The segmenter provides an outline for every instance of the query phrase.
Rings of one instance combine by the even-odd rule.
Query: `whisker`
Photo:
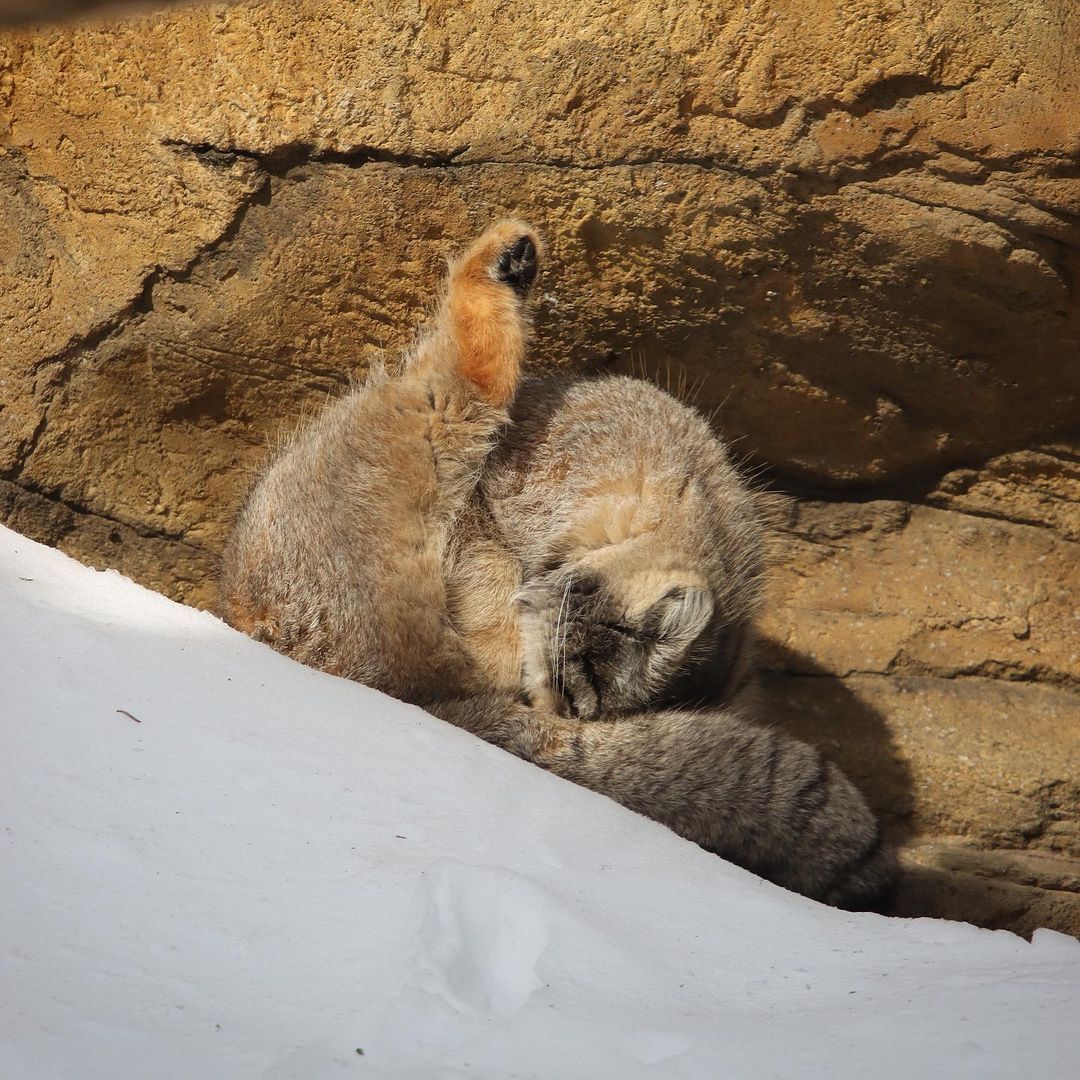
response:
[[[556,680],[557,656],[558,624],[561,615],[561,605],[555,625],[551,628],[548,647],[549,653],[549,678],[553,688]]]
[[[548,645],[549,649],[549,678],[552,688],[556,687],[557,673],[557,648],[559,624],[561,617],[561,603],[554,623],[550,630],[549,641]]]
[[[565,654],[563,642],[568,624],[568,601],[571,579],[568,579],[560,605],[560,615],[557,630],[557,660],[558,682],[560,693],[565,689]]]
[[[568,577],[567,583],[564,592],[563,602],[566,607],[566,617],[563,621],[563,628],[561,650],[560,679],[560,693],[564,692],[565,688],[566,654],[566,647],[570,622],[569,615],[569,595],[573,582],[573,573],[571,572]]]

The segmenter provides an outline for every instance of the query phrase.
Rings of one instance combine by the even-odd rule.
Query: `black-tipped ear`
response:
[[[687,644],[695,640],[703,631],[712,617],[714,605],[711,595],[706,588],[677,586],[668,590],[650,613],[650,622],[655,618],[656,631],[659,638],[664,641]]]

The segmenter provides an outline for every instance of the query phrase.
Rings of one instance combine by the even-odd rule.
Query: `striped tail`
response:
[[[434,714],[558,775],[604,795],[667,826],[685,838],[784,887],[835,906],[856,910],[884,910],[895,886],[896,862],[866,801],[845,775],[810,746],[777,731],[753,724],[732,710],[668,711],[630,715],[612,720],[576,721],[529,707],[509,697],[486,696],[424,703]]]

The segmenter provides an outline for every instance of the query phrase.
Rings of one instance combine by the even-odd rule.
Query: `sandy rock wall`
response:
[[[212,602],[215,562],[238,498],[273,438],[411,334],[447,254],[496,214],[519,213],[543,228],[552,254],[542,282],[534,363],[547,371],[599,365],[650,374],[696,401],[789,502],[768,620],[770,695],[789,723],[832,749],[865,787],[918,860],[903,904],[1025,929],[1047,922],[1080,933],[1080,719],[1076,599],[1080,573],[1080,362],[1080,14],[1072,3],[757,0],[703,4],[394,2],[265,2],[182,7],[110,22],[4,32],[0,44],[0,513],[11,526],[197,605]]]

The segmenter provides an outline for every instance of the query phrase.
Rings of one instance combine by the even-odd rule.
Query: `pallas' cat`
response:
[[[809,746],[754,722],[751,624],[760,599],[764,535],[754,499],[704,418],[649,383],[611,377],[559,386],[522,380],[521,369],[530,330],[528,301],[542,249],[532,227],[511,219],[490,227],[453,265],[436,311],[410,351],[324,410],[277,454],[256,482],[239,517],[223,562],[222,602],[232,624],[306,664],[370,685],[418,705],[498,746],[666,824],[679,834],[786,887],[840,906],[874,906],[893,883],[894,861],[862,796],[841,772]]]

